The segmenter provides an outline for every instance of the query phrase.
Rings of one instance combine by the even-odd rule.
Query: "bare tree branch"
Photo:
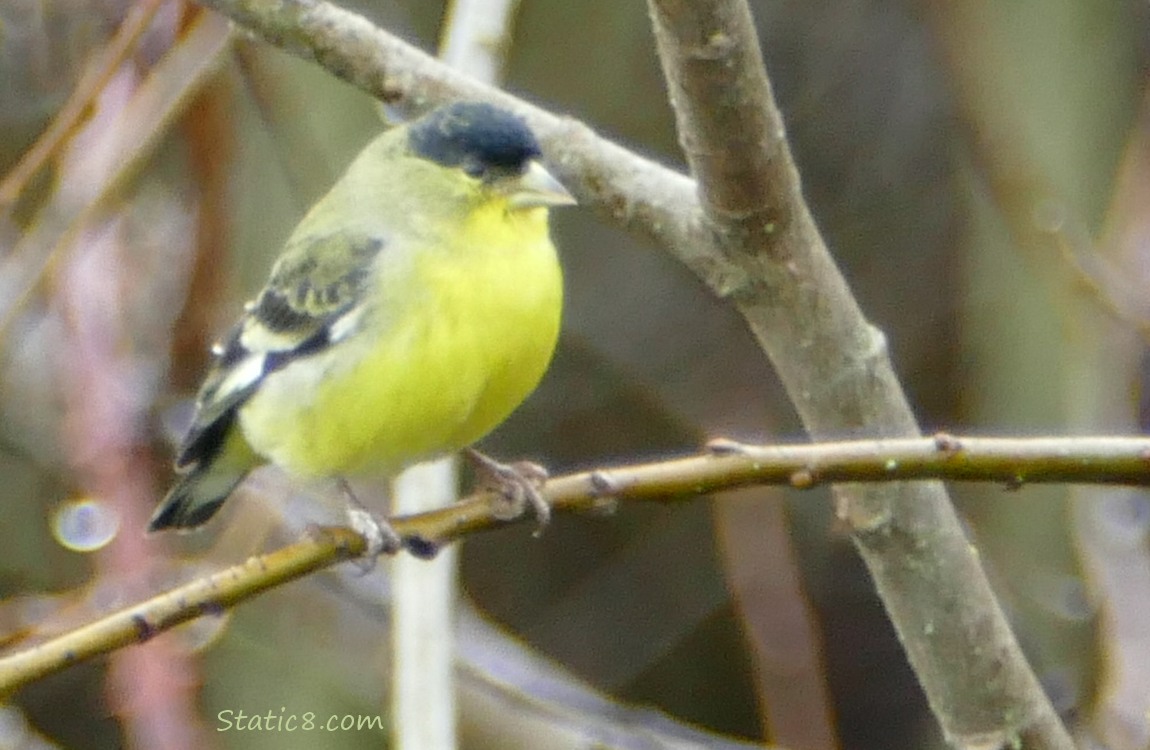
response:
[[[316,61],[332,73],[392,106],[418,111],[460,99],[485,100],[523,115],[540,140],[552,170],[582,203],[613,224],[663,245],[716,289],[724,289],[727,271],[721,261],[706,254],[711,238],[701,230],[694,182],[683,175],[640,156],[597,135],[588,127],[570,118],[558,116],[461,73],[377,27],[360,16],[319,0],[287,0],[271,3],[242,0],[199,0],[201,4],[218,10],[263,39],[305,59]]]
[[[743,283],[733,290],[733,299],[774,364],[807,429],[817,438],[856,433],[918,435],[915,419],[890,363],[883,336],[866,321],[832,260],[806,206],[765,69],[751,13],[745,0],[648,0],[657,44],[678,122],[680,140],[699,185],[701,203],[724,256],[745,272]],[[840,516],[846,519],[946,739],[957,746],[1018,744],[1036,747],[1074,747],[1024,657],[941,485],[921,483],[868,487],[843,485],[835,488]]]
[[[803,202],[745,3],[651,0],[652,15],[688,158],[701,179],[708,221],[704,224],[691,180],[632,155],[572,121],[556,118],[457,74],[357,17],[314,0],[202,0],[280,47],[317,61],[329,70],[391,103],[404,101],[418,109],[461,97],[486,99],[520,112],[538,133],[557,172],[578,198],[614,223],[656,240],[690,267],[721,296],[733,299],[774,363],[807,428],[816,438],[862,433],[896,437],[917,434],[916,423],[890,365],[883,336],[866,322],[829,256]],[[848,521],[935,712],[952,743],[1026,743],[1041,747],[1071,747],[1070,741],[1021,654],[941,486],[932,483],[870,488],[838,487],[840,514]]]
[[[73,665],[133,643],[144,642],[166,630],[204,615],[212,616],[241,601],[335,563],[362,554],[365,548],[364,538],[350,529],[333,528],[321,530],[308,538],[286,547],[257,557],[208,577],[197,580],[135,606],[117,612],[56,638],[0,659],[0,695],[6,696],[19,687]]]
[[[756,484],[785,484],[804,490],[831,481],[876,482],[928,477],[1001,482],[1012,489],[1029,482],[1072,482],[1150,485],[1150,437],[1056,438],[966,438],[938,435],[927,438],[774,446],[715,441],[707,453],[661,462],[613,467],[552,478],[543,493],[557,512],[611,512],[620,501],[682,501],[715,491]],[[274,587],[364,553],[364,540],[348,528],[323,528],[301,541],[165,593],[36,646],[0,658],[0,695],[7,695],[19,687],[83,661],[150,638],[177,625],[202,616],[211,616]],[[414,550],[433,554],[437,547],[466,535],[518,523],[502,517],[498,499],[481,492],[447,508],[391,519],[394,528]]]

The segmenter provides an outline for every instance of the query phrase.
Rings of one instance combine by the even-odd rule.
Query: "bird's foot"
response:
[[[384,554],[393,555],[404,547],[403,540],[387,520],[369,511],[359,500],[346,480],[340,479],[339,486],[347,502],[346,513],[349,527],[365,540],[365,550],[354,562],[364,576],[372,571],[379,556]]]
[[[353,561],[363,574],[370,573],[374,568],[378,557],[382,555],[393,555],[404,549],[417,558],[428,560],[436,556],[440,548],[439,544],[418,535],[401,536],[387,519],[372,513],[361,503],[345,480],[340,480],[339,486],[347,501],[346,513],[349,527],[365,539],[365,551]]]
[[[379,517],[362,508],[350,507],[346,510],[350,528],[364,538],[366,547],[362,557],[374,559],[383,554],[392,555],[404,547],[403,540],[387,520]]]
[[[498,518],[508,520],[519,518],[530,508],[536,519],[537,524],[535,536],[540,536],[551,519],[551,508],[541,491],[549,476],[545,467],[526,461],[507,464],[499,462],[472,448],[468,448],[463,452],[477,472],[480,484],[496,492],[502,501],[493,511]]]

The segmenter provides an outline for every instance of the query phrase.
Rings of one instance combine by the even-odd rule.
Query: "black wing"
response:
[[[216,359],[197,398],[196,413],[175,462],[179,469],[210,462],[218,453],[234,423],[238,409],[259,388],[264,378],[292,361],[320,352],[356,328],[346,322],[360,313],[374,259],[384,247],[383,239],[340,232],[320,236],[310,235],[292,239],[274,268],[269,282],[224,340],[214,348]]]

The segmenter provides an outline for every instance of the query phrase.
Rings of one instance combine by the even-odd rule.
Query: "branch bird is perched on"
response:
[[[298,477],[339,479],[360,474],[392,475],[419,461],[467,448],[504,420],[537,385],[550,360],[558,335],[562,298],[561,270],[548,231],[548,207],[575,203],[572,197],[539,163],[540,149],[530,129],[516,116],[484,103],[455,103],[387,132],[366,147],[331,190],[308,212],[291,235],[265,286],[224,341],[212,350],[217,358],[199,393],[194,419],[175,462],[181,474],[151,519],[149,530],[197,527],[210,518],[251,469],[269,462]],[[548,510],[528,477],[475,453],[483,468],[512,484],[506,494],[530,500],[543,521]]]

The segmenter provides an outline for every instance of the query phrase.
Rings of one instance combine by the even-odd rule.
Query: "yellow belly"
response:
[[[478,440],[505,419],[537,385],[551,358],[558,334],[562,301],[561,274],[542,211],[532,211],[509,225],[504,215],[479,216],[461,237],[483,237],[483,246],[438,247],[416,254],[402,278],[385,280],[382,292],[398,303],[383,305],[359,332],[319,354],[270,375],[239,414],[246,439],[257,453],[292,473],[307,476],[331,476],[364,473],[393,474],[415,462],[457,450]]]

